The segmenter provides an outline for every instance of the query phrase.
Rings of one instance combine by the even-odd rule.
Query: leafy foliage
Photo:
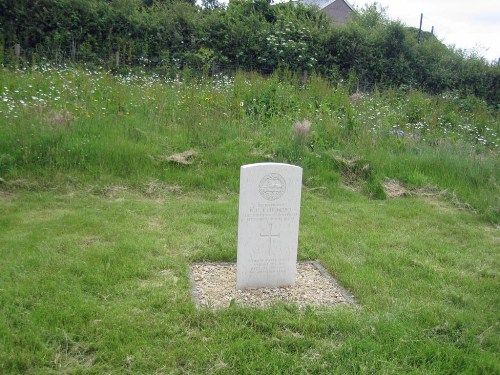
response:
[[[375,85],[389,87],[417,87],[433,93],[457,90],[465,95],[471,94],[486,99],[490,104],[499,105],[500,66],[489,64],[479,56],[445,46],[428,32],[417,43],[417,30],[388,19],[383,8],[375,3],[360,10],[346,26],[333,25],[324,14],[311,7],[289,3],[271,5],[270,0],[233,0],[226,8],[216,1],[205,1],[202,8],[191,1],[169,0],[35,0],[4,0],[0,6],[0,45],[1,61],[7,65],[30,64],[45,59],[57,62],[72,60],[110,67],[131,66],[159,67],[170,74],[189,67],[206,75],[222,70],[233,69],[255,70],[266,74],[282,68],[300,73],[315,72],[329,77],[334,80],[351,80],[350,91]],[[17,43],[22,47],[21,59],[15,56],[14,47]]]

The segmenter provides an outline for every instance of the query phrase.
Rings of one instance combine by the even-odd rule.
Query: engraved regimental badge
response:
[[[272,173],[263,177],[259,184],[259,192],[264,199],[272,201],[277,199],[281,197],[286,191],[286,183],[283,177],[276,173]]]

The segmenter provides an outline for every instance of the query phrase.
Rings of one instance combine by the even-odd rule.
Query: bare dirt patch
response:
[[[341,172],[342,179],[346,184],[350,186],[360,181],[366,181],[372,173],[371,165],[365,160],[357,158],[348,159],[342,157],[338,155],[333,155],[332,157],[334,161],[337,165]]]
[[[88,346],[75,341],[65,334],[65,339],[59,346],[53,358],[53,364],[56,369],[64,373],[68,372],[71,369],[78,368],[81,370],[87,370],[92,368],[94,364],[96,356],[94,350]]]
[[[445,201],[451,202],[455,209],[466,210],[473,213],[477,213],[477,211],[468,203],[460,201],[454,192],[451,192],[446,189],[442,190],[435,186],[431,185],[426,185],[422,187],[409,187],[397,180],[391,179],[386,179],[384,183],[382,184],[385,192],[388,198],[413,197],[423,198],[428,203],[446,211],[451,210],[452,206],[448,206]]]
[[[0,201],[9,202],[9,203],[14,201],[17,197],[17,194],[11,191],[5,190],[0,190]]]
[[[182,192],[181,186],[166,184],[156,180],[153,180],[140,185],[141,186],[131,186],[116,184],[112,184],[104,186],[92,186],[88,191],[96,195],[109,199],[123,199],[129,196],[139,195],[148,199],[160,200],[166,196],[174,194],[179,196]]]
[[[143,187],[142,192],[148,197],[157,199],[167,194],[180,194],[182,191],[180,186],[176,185],[171,185],[163,183],[159,181],[155,180],[149,182]]]
[[[383,187],[386,194],[388,198],[393,198],[404,197],[409,195],[408,189],[402,184],[399,181],[390,179],[392,180],[387,180],[383,183]]]
[[[94,246],[102,245],[108,243],[108,241],[106,241],[99,237],[93,236],[86,236],[81,239],[80,243],[83,248],[86,248]]]
[[[196,151],[192,150],[188,150],[181,153],[179,153],[167,156],[163,155],[157,156],[151,156],[151,157],[154,161],[161,162],[167,162],[182,165],[190,165],[194,162],[194,158],[197,154]]]
[[[165,269],[159,272],[149,279],[141,280],[139,284],[140,288],[159,288],[164,287],[167,285],[176,285],[178,281],[178,277],[174,274],[173,270]]]
[[[12,189],[33,190],[39,190],[43,187],[42,186],[38,181],[26,179],[17,179],[13,180],[9,180],[4,182],[4,184],[7,188]]]
[[[388,198],[411,197],[416,197],[437,198],[446,195],[447,191],[438,189],[436,186],[428,185],[421,187],[409,187],[401,182],[397,180],[393,179],[386,179],[382,184],[385,192]]]

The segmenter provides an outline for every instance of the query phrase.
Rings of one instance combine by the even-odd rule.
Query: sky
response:
[[[500,57],[500,0],[377,0],[379,4],[385,8],[388,18],[400,21],[408,26],[419,27],[421,13],[423,13],[423,19],[422,30],[430,32],[434,25],[434,35],[446,45],[453,45],[457,48],[476,51],[479,55],[491,62],[496,62]],[[349,3],[357,8],[361,8],[368,3],[363,0],[348,0]],[[368,4],[373,4],[372,0]]]
[[[398,20],[407,25],[418,28],[420,24],[420,17],[423,12],[422,30],[430,32],[434,25],[434,35],[446,45],[469,51],[474,51],[480,56],[491,62],[497,62],[500,58],[500,0],[377,0],[376,2],[384,8],[389,19]],[[356,8],[362,8],[368,4],[373,4],[376,0],[346,0]],[[275,0],[272,2],[281,2],[289,0]],[[218,0],[225,3],[229,0]]]

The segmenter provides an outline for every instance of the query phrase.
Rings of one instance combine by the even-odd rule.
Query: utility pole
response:
[[[419,32],[418,35],[417,42],[420,43],[420,40],[422,28],[423,14],[424,13],[421,13],[420,22]]]

